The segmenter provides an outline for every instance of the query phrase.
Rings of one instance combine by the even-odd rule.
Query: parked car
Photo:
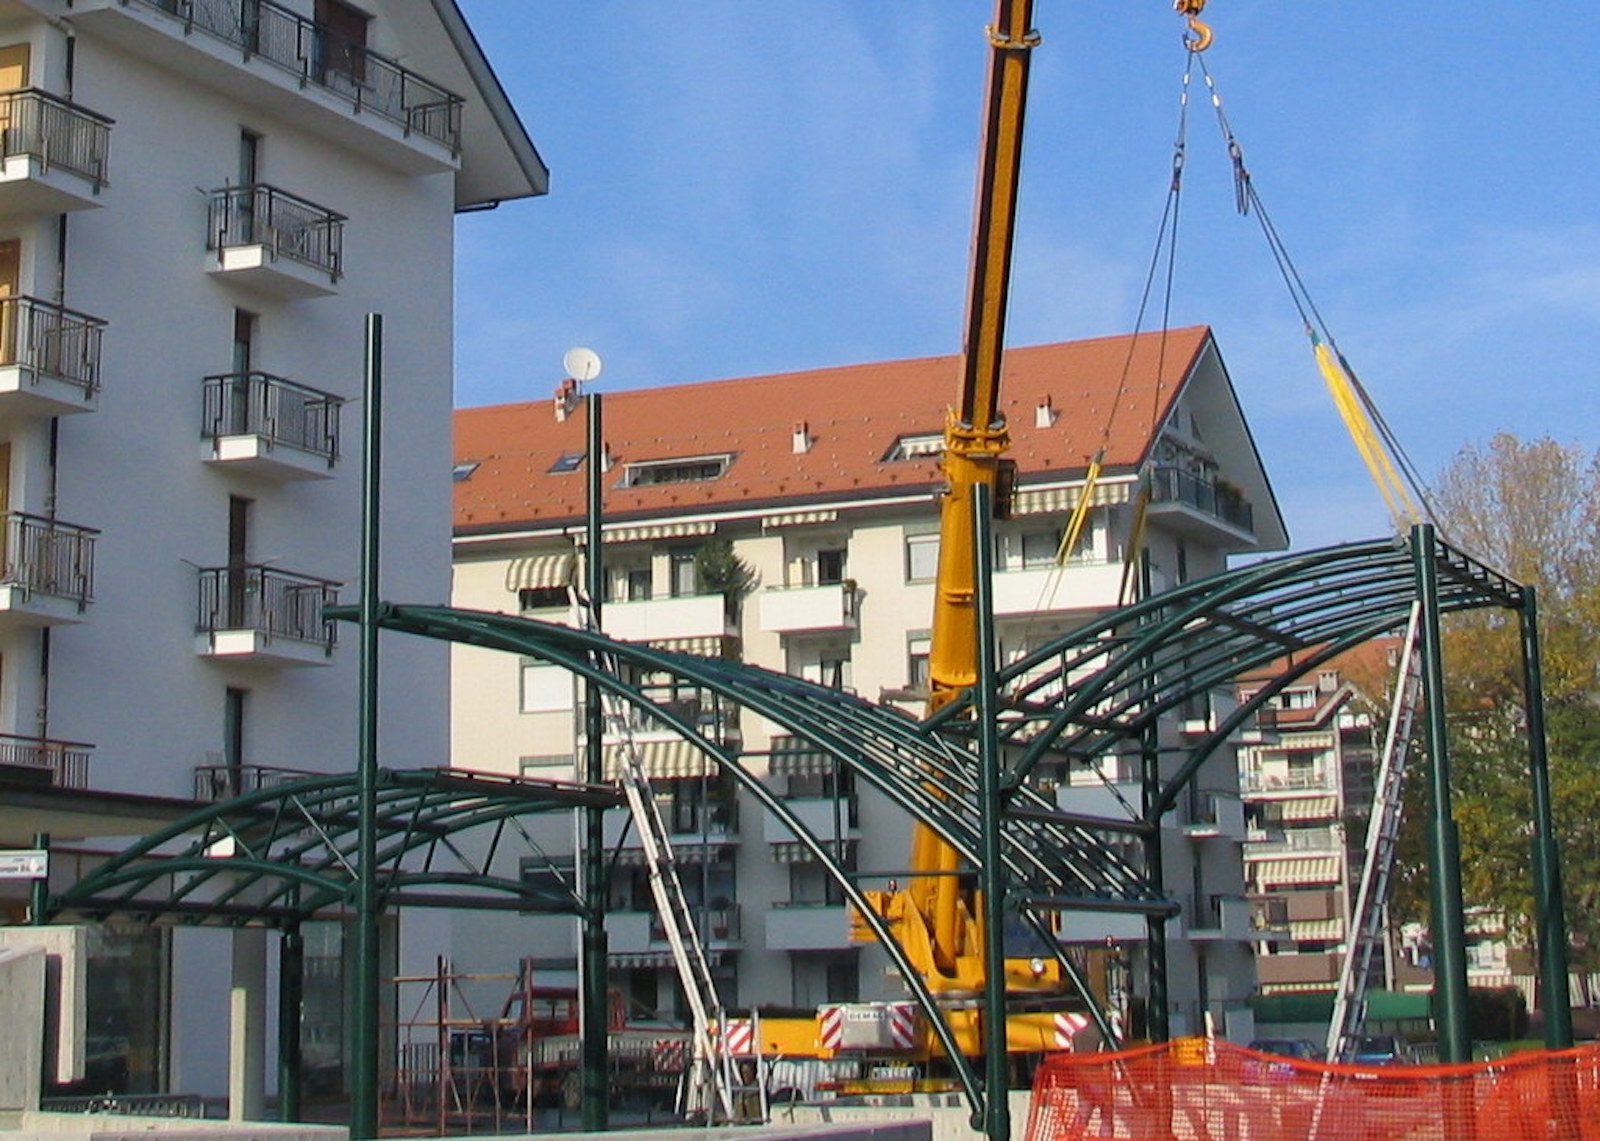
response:
[[[1409,1048],[1405,1042],[1394,1035],[1375,1035],[1362,1037],[1353,1058],[1353,1062],[1358,1065],[1384,1065],[1407,1064],[1412,1060]]]
[[[1249,1048],[1261,1052],[1291,1058],[1314,1061],[1321,1060],[1324,1054],[1312,1041],[1305,1039],[1288,1039],[1268,1038],[1255,1040],[1250,1043]]]

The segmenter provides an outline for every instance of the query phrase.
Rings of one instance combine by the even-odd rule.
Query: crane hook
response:
[[[1206,0],[1174,0],[1174,10],[1186,17],[1188,29],[1191,34],[1184,37],[1183,42],[1190,52],[1202,52],[1210,46],[1213,36],[1212,29],[1198,18],[1205,6]]]

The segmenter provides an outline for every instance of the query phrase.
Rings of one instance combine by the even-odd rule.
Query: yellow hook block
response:
[[[1186,17],[1189,35],[1184,37],[1184,43],[1191,52],[1201,52],[1210,46],[1213,36],[1210,27],[1198,19],[1205,6],[1207,0],[1174,0],[1174,10]]]

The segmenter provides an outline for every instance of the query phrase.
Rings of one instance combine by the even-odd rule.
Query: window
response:
[[[935,533],[906,535],[906,576],[908,582],[932,581],[936,578],[938,567],[939,535]]]
[[[855,960],[829,963],[826,968],[826,1002],[858,1002],[860,997],[859,986],[859,971]]]
[[[937,456],[942,453],[944,446],[944,438],[942,433],[920,433],[903,435],[897,438],[884,455],[881,462],[899,462]]]
[[[931,683],[930,655],[931,651],[931,635],[925,633],[909,635],[907,648],[908,662],[907,679],[908,688],[921,691],[929,690]]]
[[[520,588],[518,592],[519,608],[523,611],[564,607],[568,604],[568,588],[564,586]]]
[[[243,773],[245,750],[245,715],[247,691],[241,688],[228,687],[225,691],[223,735],[223,756],[226,769],[227,787],[231,795],[238,795],[246,791]]]
[[[732,459],[730,455],[718,455],[633,463],[625,465],[620,487],[633,487],[706,481],[718,478],[725,473]]]
[[[670,551],[670,592],[672,597],[687,597],[698,594],[698,577],[696,565],[696,550],[689,548],[681,548]]]
[[[838,584],[844,581],[846,564],[846,551],[842,549],[824,549],[817,552],[817,580],[819,584]]]
[[[1061,527],[1053,529],[1024,532],[1020,537],[1022,564],[1024,568],[1048,567],[1054,565],[1063,534]]]
[[[575,771],[573,755],[565,754],[523,756],[519,758],[519,776],[550,780],[573,780]]]
[[[318,81],[331,86],[364,84],[366,78],[365,55],[367,40],[368,16],[339,0],[316,0],[314,18],[318,27],[317,48]]]
[[[575,874],[573,861],[565,859],[554,859],[538,856],[519,858],[519,880],[523,887],[547,899],[554,900],[570,900],[575,891]]]
[[[648,601],[652,595],[652,576],[651,569],[647,567],[629,569],[626,573],[626,597],[628,601]]]
[[[471,477],[481,464],[477,461],[467,461],[456,464],[452,469],[452,482],[463,482]]]
[[[572,709],[574,705],[572,675],[560,667],[548,663],[524,660],[520,670],[520,691],[519,708],[522,713],[559,712]]]
[[[564,453],[558,457],[548,470],[549,474],[561,474],[574,472],[584,465],[585,456],[582,452],[576,453]]]

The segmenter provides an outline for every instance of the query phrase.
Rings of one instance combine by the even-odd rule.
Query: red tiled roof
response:
[[[953,355],[607,393],[603,407],[605,444],[615,465],[606,482],[606,517],[621,519],[924,491],[939,480],[933,459],[883,462],[899,436],[941,433],[945,409],[957,399],[959,358]],[[1113,337],[1007,350],[1000,389],[1022,482],[1081,475],[1109,427],[1105,461],[1108,472],[1132,470],[1141,462],[1179,390],[1210,338],[1204,326],[1168,331],[1164,351],[1159,333]],[[548,400],[456,410],[454,461],[479,465],[454,485],[456,531],[482,533],[523,526],[551,526],[583,517],[586,480],[581,468],[565,475],[548,471],[560,456],[585,450],[586,419],[581,407],[562,422]],[[618,488],[621,464],[723,454],[734,457],[724,475],[702,482]],[[1047,397],[1059,415],[1052,427],[1035,427],[1035,408]],[[808,453],[793,453],[794,428],[803,422],[813,443]]]

